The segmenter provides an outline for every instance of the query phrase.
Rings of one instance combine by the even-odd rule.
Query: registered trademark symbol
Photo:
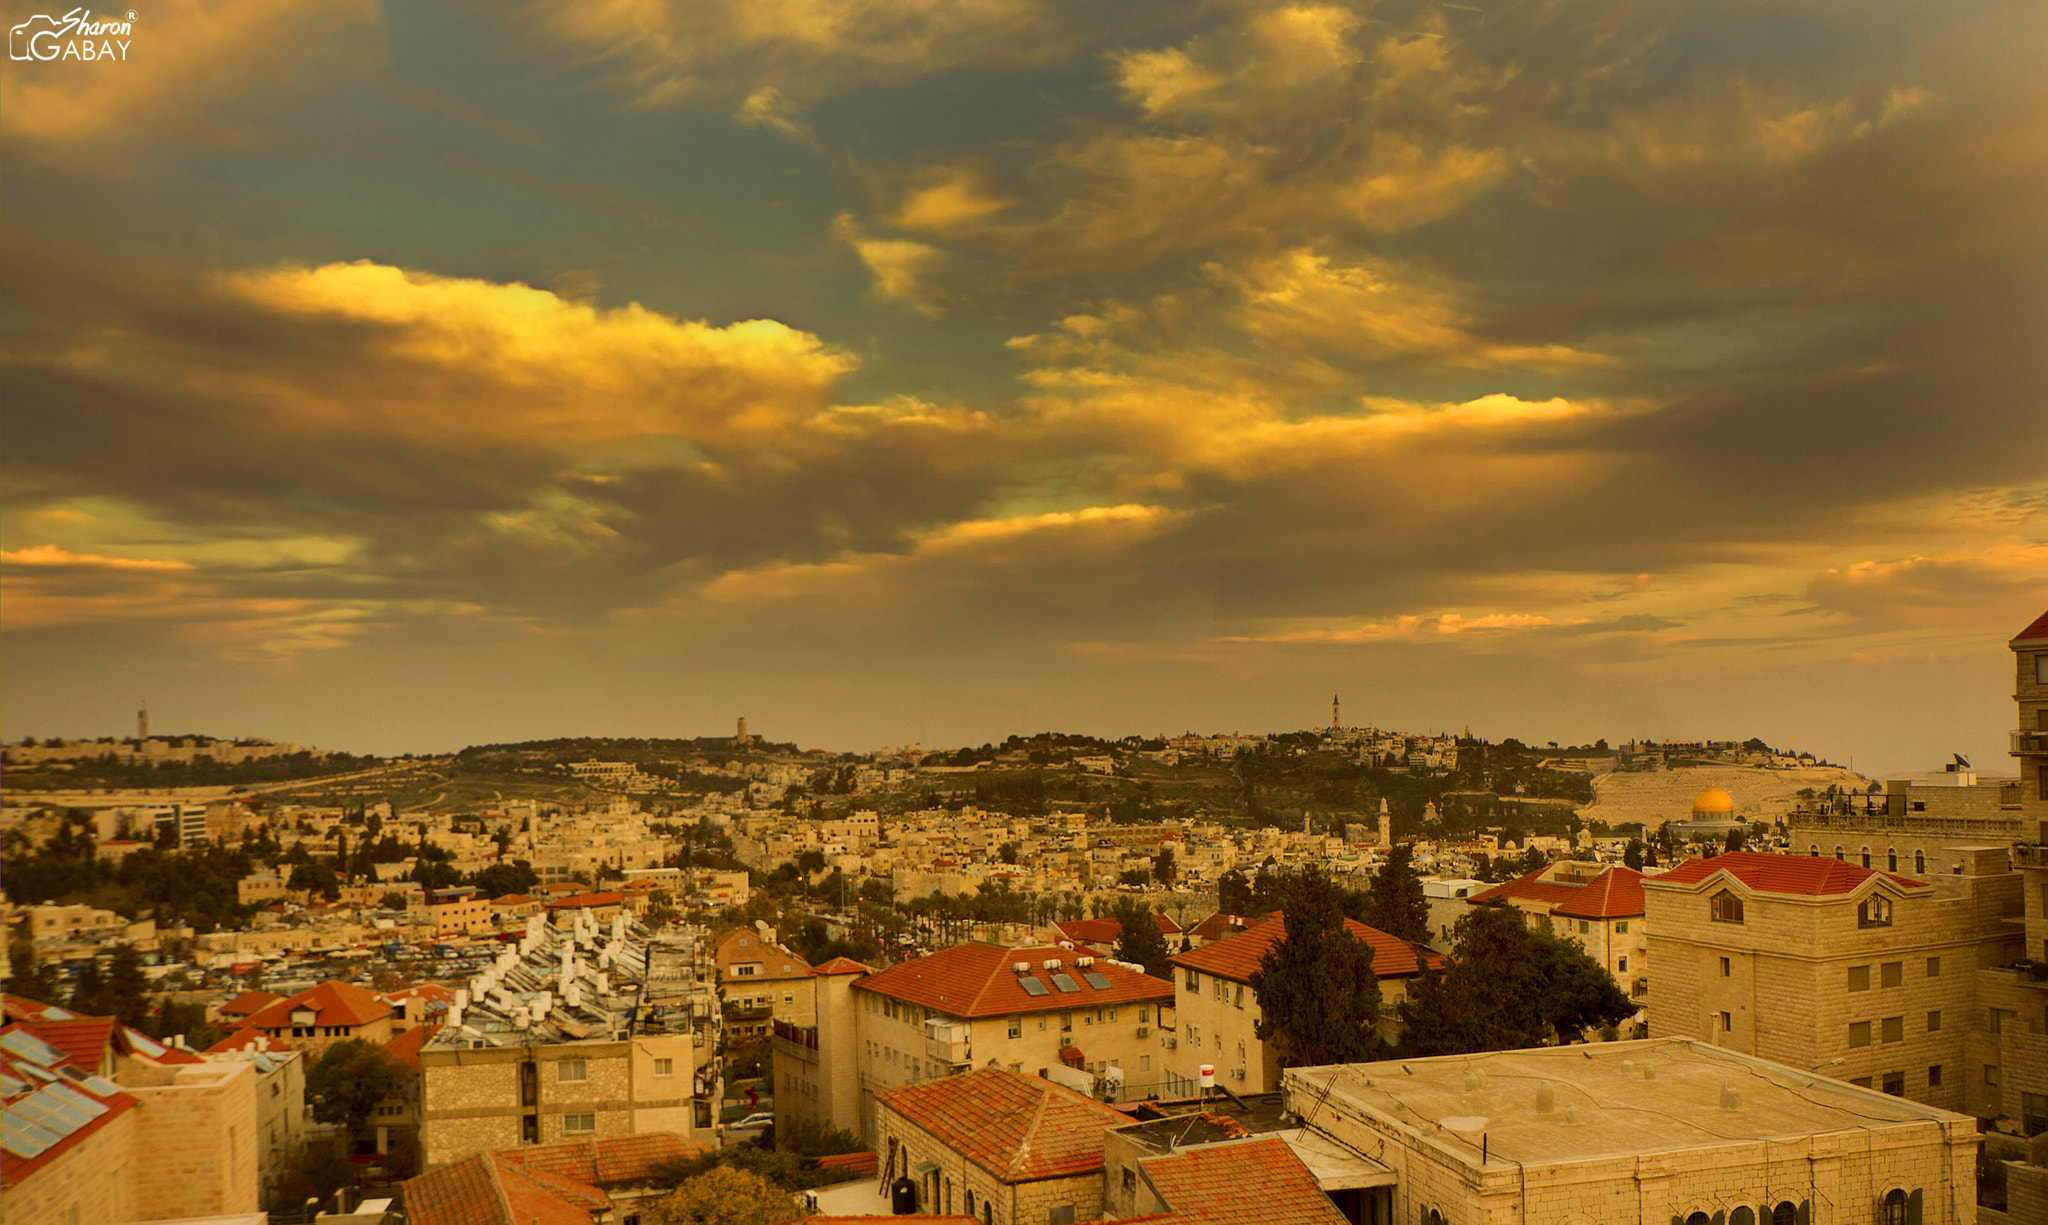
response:
[[[129,10],[127,13],[128,20],[133,21],[137,15],[134,10]]]

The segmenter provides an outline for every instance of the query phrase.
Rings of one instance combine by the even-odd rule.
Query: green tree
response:
[[[1251,910],[1252,892],[1249,881],[1241,871],[1234,868],[1219,876],[1217,884],[1218,907],[1222,913],[1240,916],[1247,914]]]
[[[998,849],[998,857],[1001,862],[1007,865],[1016,865],[1019,860],[1019,845],[1015,842],[1003,842]]]
[[[1340,887],[1319,867],[1312,865],[1280,877],[1277,883],[1285,935],[1268,948],[1250,980],[1261,1015],[1254,1032],[1274,1051],[1282,1067],[1360,1062],[1371,1057],[1377,1046],[1380,995],[1370,946],[1352,936],[1345,925]]]
[[[728,1165],[719,1165],[680,1184],[668,1198],[654,1202],[646,1216],[651,1225],[769,1225],[798,1216],[792,1194],[776,1188],[757,1174]]]
[[[55,967],[39,960],[23,923],[9,945],[9,964],[11,968],[4,981],[4,992],[48,1004],[59,1004],[62,984]]]
[[[1401,844],[1393,848],[1371,878],[1366,924],[1410,943],[1425,943],[1429,936],[1429,909],[1420,878],[1414,868],[1412,846]]]
[[[101,998],[102,1006],[122,1024],[140,1030],[147,1029],[149,1018],[148,980],[143,971],[141,955],[130,945],[124,943],[114,947]]]
[[[1170,887],[1176,879],[1177,870],[1174,846],[1169,842],[1162,842],[1153,860],[1153,875],[1161,883]]]
[[[406,911],[409,907],[409,900],[406,894],[398,891],[386,892],[380,900],[379,905],[382,909],[398,911]]]
[[[96,960],[88,960],[82,968],[76,981],[66,1006],[70,1011],[88,1016],[106,1016],[104,984]]]
[[[1413,979],[1400,1012],[1405,1030],[1404,1051],[1418,1055],[1454,1054],[1527,1048],[1571,1037],[1585,1029],[1622,1021],[1636,1010],[1603,969],[1573,943],[1527,925],[1520,912],[1501,906],[1481,906],[1469,912],[1454,926],[1454,950],[1447,969]]]
[[[1624,852],[1623,865],[1631,869],[1639,871],[1643,868],[1645,861],[1645,849],[1643,843],[1638,839],[1631,839]]]
[[[1113,947],[1113,954],[1119,960],[1142,965],[1147,975],[1171,981],[1172,976],[1171,955],[1150,905],[1139,900],[1126,898],[1117,900],[1112,916],[1120,925],[1120,933]]]
[[[343,1126],[351,1136],[361,1135],[379,1103],[404,1091],[411,1075],[376,1043],[351,1037],[329,1046],[306,1072],[305,1097],[316,1121]]]
[[[1727,833],[1723,848],[1725,852],[1736,852],[1745,850],[1747,846],[1747,831],[1740,829],[1731,829]]]

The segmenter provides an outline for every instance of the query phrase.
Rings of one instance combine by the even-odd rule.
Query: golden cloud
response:
[[[74,553],[55,545],[46,544],[17,550],[0,551],[0,562],[10,565],[40,567],[76,567],[147,572],[172,572],[191,570],[193,565],[182,561],[108,556],[86,553]]]

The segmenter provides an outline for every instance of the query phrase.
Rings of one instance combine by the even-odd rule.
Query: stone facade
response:
[[[1644,882],[1652,960],[1657,968],[1652,994],[1657,1035],[1688,1037],[1984,1118],[1995,1097],[1985,1069],[1991,1015],[1980,997],[1979,966],[2008,964],[2016,953],[2009,915],[2018,912],[2020,883],[1999,851],[1978,855],[1971,865],[1982,873],[1931,878],[1911,889],[1878,872],[1848,891],[1811,895],[1754,889],[1721,873],[1688,885],[1652,877]],[[1715,919],[1715,896],[1736,898],[1741,919]],[[1888,910],[1887,922],[1866,923],[1868,905]]]
[[[130,1213],[141,1219],[196,1217],[256,1212],[259,1199],[258,1155],[261,1147],[254,1067],[246,1062],[132,1068],[121,1075],[121,1089],[137,1099]]]
[[[419,1054],[422,1076],[420,1137],[423,1163],[431,1169],[479,1153],[563,1140],[664,1131],[702,1138],[709,1132],[710,1119],[695,1108],[696,1047],[690,1034],[640,1035],[629,1040],[572,1042],[473,1049],[428,1047]]]
[[[26,1222],[63,1222],[67,1225],[113,1225],[139,1219],[133,1184],[134,1167],[147,1156],[137,1149],[137,1112],[131,1108],[114,1118],[19,1184],[7,1188],[4,1207],[7,1220]]]
[[[884,1188],[906,1174],[917,1186],[918,1212],[930,1214],[971,1214],[988,1225],[1051,1225],[1056,1209],[1070,1222],[1101,1219],[1103,1178],[1099,1169],[1068,1177],[1006,1183],[945,1145],[937,1137],[884,1105],[878,1109],[875,1140]]]

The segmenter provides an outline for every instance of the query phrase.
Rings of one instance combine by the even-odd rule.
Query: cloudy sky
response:
[[[2048,22],[2040,4],[1074,2],[1021,0],[535,0],[518,5],[299,0],[139,0],[126,61],[7,62],[0,80],[0,346],[6,737],[123,733],[146,697],[156,726],[392,753],[555,734],[726,735],[738,714],[768,736],[839,749],[969,742],[1052,728],[1109,734],[1312,727],[1340,691],[1349,723],[1542,739],[1759,736],[1877,771],[1937,767],[1954,750],[2008,772],[2012,634],[2048,607]]]

